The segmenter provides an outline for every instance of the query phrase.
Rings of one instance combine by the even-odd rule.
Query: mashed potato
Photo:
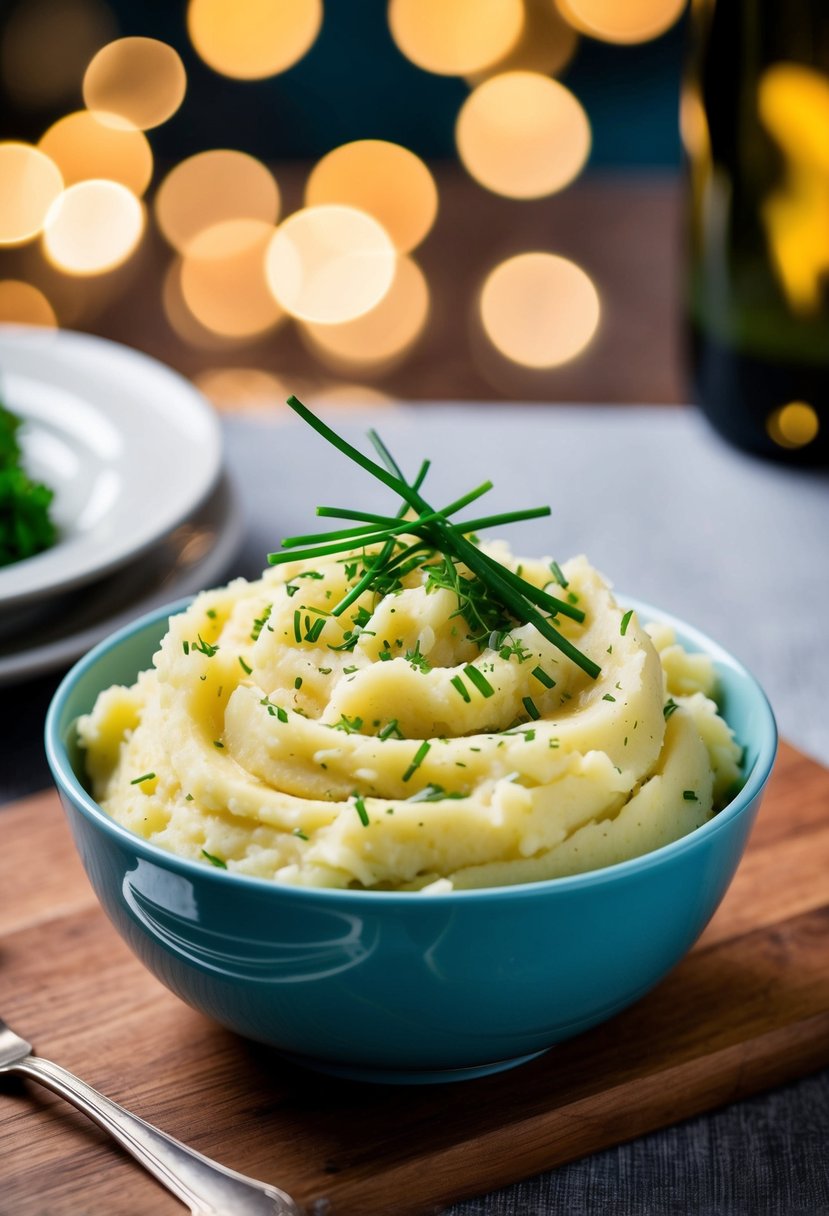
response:
[[[359,575],[360,553],[277,567],[253,583],[240,580],[201,595],[171,623],[153,663],[132,688],[110,687],[78,726],[94,795],[112,818],[166,850],[240,873],[306,886],[439,891],[527,882],[591,870],[646,853],[705,823],[739,778],[740,749],[714,703],[715,677],[708,657],[684,652],[666,625],[647,628],[616,602],[604,578],[581,557],[565,564],[566,595],[586,613],[582,624],[561,618],[556,627],[602,668],[594,681],[528,624],[472,641],[475,625],[460,614],[457,593],[415,569],[388,595],[366,592],[339,618],[329,614]],[[541,588],[554,581],[548,560],[520,560],[521,575]],[[514,570],[520,565],[503,546],[488,551]]]

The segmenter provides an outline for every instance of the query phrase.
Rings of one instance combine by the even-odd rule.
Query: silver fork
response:
[[[302,1216],[301,1209],[290,1196],[276,1187],[260,1182],[222,1166],[159,1130],[100,1093],[61,1066],[33,1055],[32,1046],[17,1035],[0,1018],[0,1073],[14,1072],[38,1081],[74,1105],[107,1132],[197,1216]]]

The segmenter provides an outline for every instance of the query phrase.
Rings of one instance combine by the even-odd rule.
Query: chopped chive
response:
[[[485,699],[493,696],[495,691],[484,675],[476,668],[469,663],[464,669],[464,673]]]
[[[435,783],[431,783],[405,800],[408,803],[428,803],[446,800],[460,800],[468,797],[468,795],[462,792],[451,792],[447,791],[441,786]]]
[[[311,624],[309,624],[309,618],[306,617],[306,627],[305,640],[311,643],[315,643],[319,638],[326,624],[326,620],[320,617]]]
[[[663,713],[666,720],[679,708],[678,704],[670,697],[663,707]]]
[[[468,691],[465,686],[462,679],[459,675],[456,675],[450,679],[450,683],[461,696],[466,703],[470,703],[472,701]]]
[[[216,610],[212,608],[206,610],[206,614],[208,618],[212,619],[216,619],[217,615]]]
[[[137,785],[150,780],[155,779],[156,775],[155,772],[148,772],[134,779],[129,783],[132,785]]]
[[[294,688],[298,691],[300,689],[303,683],[303,677],[296,677],[294,683]]]
[[[301,628],[301,614],[299,609],[294,611],[293,620],[293,624],[295,639],[297,643],[301,643],[302,639]]]
[[[625,636],[628,626],[633,614],[633,609],[629,609],[622,617],[620,625],[620,632],[621,636]]]
[[[409,780],[425,758],[430,749],[431,745],[428,741],[424,740],[416,752],[409,766],[403,774],[402,779],[405,783]]]
[[[540,666],[536,666],[531,673],[539,682],[547,688],[555,687],[556,681],[545,672]]]
[[[522,702],[529,716],[534,720],[537,720],[541,717],[540,712],[531,697],[527,696],[522,698]]]
[[[252,669],[247,663],[242,656],[238,656],[238,661],[244,672],[248,675],[252,674]]]
[[[309,838],[305,832],[301,828],[297,827],[292,830],[292,834],[302,840],[307,841]]]
[[[355,807],[361,822],[364,827],[368,827],[370,822],[367,810],[363,799],[361,795],[353,794]]]
[[[333,724],[333,729],[341,730],[347,733],[358,733],[362,730],[363,722],[362,717],[356,716],[351,720],[347,715],[341,715],[340,719],[337,723]]]
[[[683,790],[683,799],[687,801],[698,801],[697,793],[693,790]]]
[[[185,797],[186,802],[187,801],[193,801],[194,799],[192,794],[188,793]]]
[[[602,699],[606,701],[612,702],[616,703],[616,697],[609,693],[604,694]]]
[[[250,635],[252,641],[257,641],[263,628],[266,624],[272,612],[272,605],[267,605],[261,617],[253,620],[253,628]]]
[[[227,866],[226,862],[221,858],[207,851],[206,849],[202,848],[201,853],[204,858],[209,861],[212,866],[226,870]]]
[[[289,583],[285,583],[285,589],[287,594],[289,598],[293,597],[299,589],[298,585]]]
[[[327,667],[317,667],[320,674],[326,675],[331,674],[333,668]]]
[[[569,582],[565,577],[559,565],[556,561],[550,561],[550,569],[553,574],[556,581],[561,587],[565,589],[569,586]]]
[[[189,641],[185,640],[182,643],[183,653],[187,656],[190,650],[190,645]]]
[[[218,749],[224,749],[224,743],[219,740],[213,740],[213,746]]]
[[[385,741],[393,735],[398,739],[403,739],[404,737],[399,728],[397,719],[393,719],[388,723],[379,731],[378,736],[380,740]]]

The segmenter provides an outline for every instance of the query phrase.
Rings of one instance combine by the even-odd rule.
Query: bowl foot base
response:
[[[281,1053],[285,1058],[298,1065],[319,1072],[344,1079],[377,1084],[398,1085],[424,1085],[457,1082],[486,1076],[517,1067],[543,1055],[547,1049],[529,1054],[489,1063],[459,1068],[433,1069],[400,1069],[353,1065],[342,1065],[295,1054]]]

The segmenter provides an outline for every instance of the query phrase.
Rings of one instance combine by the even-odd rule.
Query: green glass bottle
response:
[[[681,127],[686,152],[689,264],[686,272],[690,375],[693,397],[718,431],[734,443],[753,452],[796,463],[829,465],[829,0],[693,0],[690,27],[690,47],[681,103]]]

